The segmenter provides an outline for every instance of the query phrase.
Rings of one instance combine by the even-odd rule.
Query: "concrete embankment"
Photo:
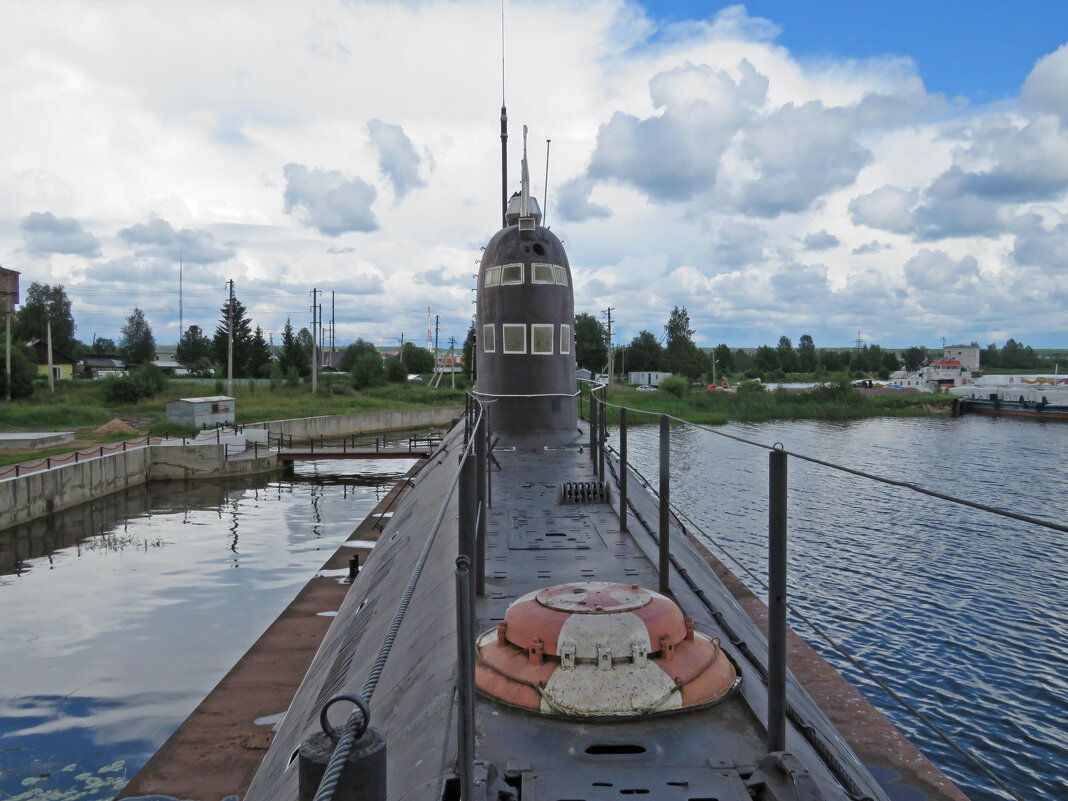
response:
[[[289,435],[295,438],[371,433],[446,425],[462,413],[462,407],[436,407],[281,420],[246,425],[243,432],[221,435],[211,441],[197,440],[184,444],[178,440],[132,448],[29,473],[0,481],[0,529],[31,521],[112,493],[154,480],[179,480],[208,479],[268,472],[281,467],[277,454],[266,450],[268,435]]]

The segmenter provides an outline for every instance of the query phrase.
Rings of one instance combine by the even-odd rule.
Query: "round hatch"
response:
[[[557,585],[532,592],[514,602],[497,628],[481,635],[477,642],[476,683],[482,693],[501,702],[550,715],[593,717],[642,715],[704,705],[720,700],[738,684],[737,670],[720,648],[718,640],[694,631],[693,623],[671,599],[637,585],[601,582],[584,582]]]

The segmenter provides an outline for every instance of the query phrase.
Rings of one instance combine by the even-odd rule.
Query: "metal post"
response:
[[[476,486],[477,480],[474,473],[476,459],[473,454],[469,454],[463,464],[459,481],[458,537],[459,547],[459,554],[473,560],[475,547],[475,530],[477,514],[477,495]]]
[[[596,453],[595,446],[597,425],[596,418],[596,413],[597,409],[595,401],[595,397],[591,388],[590,399],[589,428],[589,444],[591,459],[596,465]]]
[[[620,532],[628,532],[627,511],[627,480],[628,474],[627,451],[627,408],[620,408],[620,464],[619,487],[619,510]]]
[[[486,528],[486,495],[487,491],[486,470],[486,440],[484,435],[485,419],[484,414],[474,429],[474,447],[476,459],[476,487],[478,512],[476,538],[475,585],[476,594],[480,597],[485,595]]]
[[[598,444],[598,459],[599,469],[598,474],[599,480],[603,482],[605,479],[605,456],[606,434],[606,423],[607,413],[606,400],[602,398],[599,404],[598,423],[599,421]]]
[[[487,415],[485,427],[486,429],[486,480],[487,484],[486,499],[486,503],[487,509],[492,508],[492,435],[489,420]]]
[[[665,595],[669,593],[670,546],[669,537],[670,524],[669,501],[670,469],[670,421],[666,415],[660,415],[660,435],[659,439],[660,455],[659,490],[660,499],[659,514],[659,592]]]
[[[783,450],[774,449],[769,454],[769,529],[768,660],[768,706],[767,745],[770,752],[785,751],[786,681],[787,532],[787,455]]]
[[[456,560],[456,594],[459,715],[458,716],[458,758],[460,778],[460,796],[463,801],[468,801],[474,798],[473,792],[474,788],[473,773],[475,750],[474,718],[475,714],[474,693],[474,666],[472,657],[474,629],[470,600],[471,596],[470,559],[462,554]]]

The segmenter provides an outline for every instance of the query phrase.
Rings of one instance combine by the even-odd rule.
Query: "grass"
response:
[[[849,386],[828,385],[805,392],[796,392],[783,389],[753,392],[708,392],[693,389],[679,397],[663,392],[637,392],[628,388],[616,388],[610,393],[609,402],[630,408],[648,411],[650,416],[666,414],[695,423],[718,425],[729,421],[750,422],[809,419],[828,420],[849,420],[873,417],[906,417],[943,415],[948,413],[954,396],[927,393],[897,396],[867,396],[854,391]],[[618,424],[619,410],[609,406],[608,422]],[[627,422],[645,422],[644,416],[629,412]],[[588,393],[584,391],[585,402],[588,409]]]

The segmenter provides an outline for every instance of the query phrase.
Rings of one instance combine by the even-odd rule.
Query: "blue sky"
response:
[[[913,60],[929,91],[968,98],[971,102],[990,102],[1014,98],[1037,59],[1063,44],[1068,33],[1068,4],[1062,0],[1036,0],[1013,3],[990,0],[902,0],[881,3],[840,0],[802,2],[783,0],[755,0],[744,4],[750,15],[768,19],[782,29],[776,40],[798,58],[868,58],[884,56],[905,56]],[[666,22],[701,19],[724,6],[689,0],[646,0],[642,4],[653,17]]]
[[[751,3],[742,5],[525,0],[507,3],[510,176],[517,187],[521,125],[529,124],[534,192],[542,194],[546,139],[552,139],[547,221],[564,241],[575,277],[576,311],[596,313],[611,306],[620,342],[644,329],[660,334],[674,305],[687,307],[698,344],[752,347],[809,334],[819,346],[846,347],[858,339],[891,347],[1016,340],[1038,347],[1068,347],[1068,3]],[[443,338],[467,334],[477,262],[499,219],[500,1],[496,0],[324,0],[311,11],[287,0],[264,0],[256,5],[150,0],[42,2],[15,4],[5,18],[8,44],[0,53],[0,105],[17,125],[0,126],[0,263],[35,281],[66,286],[81,339],[117,335],[134,305],[143,310],[160,343],[177,342],[179,251],[184,257],[183,324],[215,329],[229,279],[257,325],[277,336],[286,320],[308,326],[312,289],[335,294],[339,343],[363,337],[386,347],[425,335],[427,306],[441,317]]]

